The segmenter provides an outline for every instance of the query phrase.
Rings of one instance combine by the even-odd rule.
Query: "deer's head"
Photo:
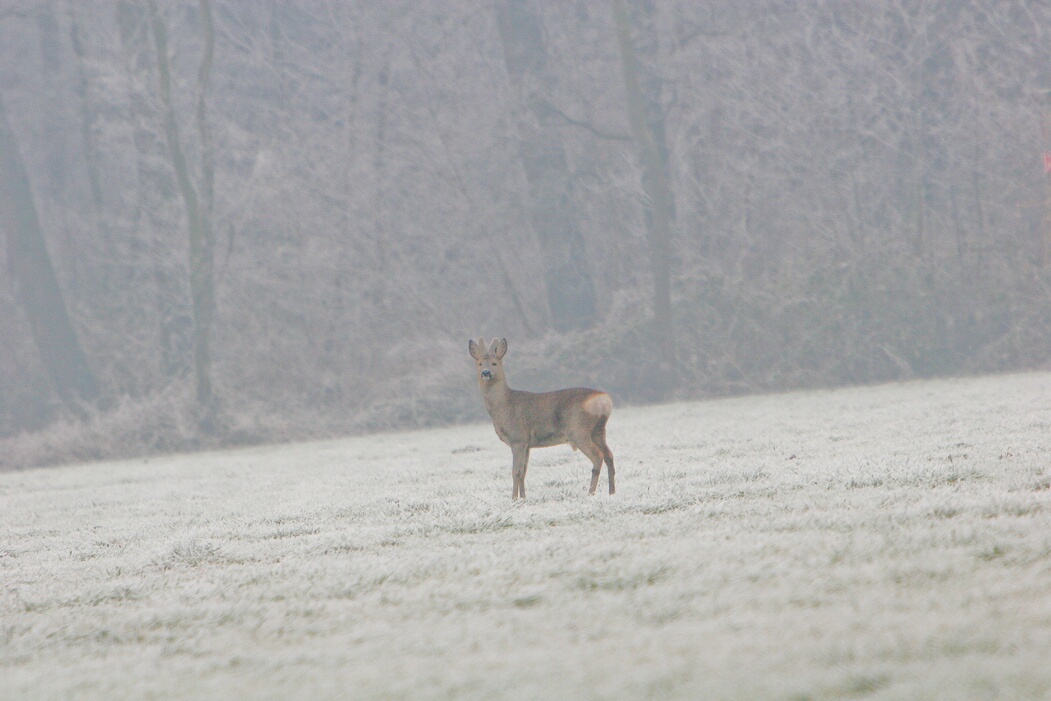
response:
[[[484,387],[505,379],[502,363],[502,359],[507,351],[507,344],[506,339],[493,339],[487,348],[483,337],[476,342],[472,339],[469,343],[469,353],[475,360],[477,365],[478,381]]]

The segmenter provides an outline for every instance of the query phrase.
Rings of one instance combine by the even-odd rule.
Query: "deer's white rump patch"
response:
[[[585,400],[582,406],[587,413],[596,416],[610,416],[613,408],[612,397],[606,393],[599,393]]]

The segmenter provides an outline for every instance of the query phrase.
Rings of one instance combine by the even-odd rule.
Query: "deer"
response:
[[[507,351],[507,339],[493,339],[487,348],[484,338],[469,341],[469,353],[477,364],[477,380],[481,390],[485,407],[492,419],[496,435],[512,450],[512,500],[525,499],[525,479],[531,449],[569,444],[575,451],[579,449],[593,463],[589,493],[594,496],[604,461],[607,468],[609,495],[615,494],[614,457],[606,442],[606,425],[614,406],[609,392],[587,388],[572,388],[540,393],[515,390],[508,386],[503,366],[503,359]]]

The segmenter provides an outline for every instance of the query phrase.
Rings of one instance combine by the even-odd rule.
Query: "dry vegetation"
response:
[[[530,467],[531,496],[518,506],[508,499],[509,453],[486,424],[307,444],[0,474],[0,685],[6,698],[446,698],[995,699],[1045,699],[1051,696],[1051,468],[1051,374],[1031,374],[617,409],[608,430],[619,465],[617,497],[585,496],[589,465],[566,447],[536,451]]]

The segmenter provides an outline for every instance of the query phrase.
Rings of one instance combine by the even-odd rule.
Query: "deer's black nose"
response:
[[[481,372],[481,377],[486,380],[491,379],[492,374],[490,370],[488,369],[483,369]]]

